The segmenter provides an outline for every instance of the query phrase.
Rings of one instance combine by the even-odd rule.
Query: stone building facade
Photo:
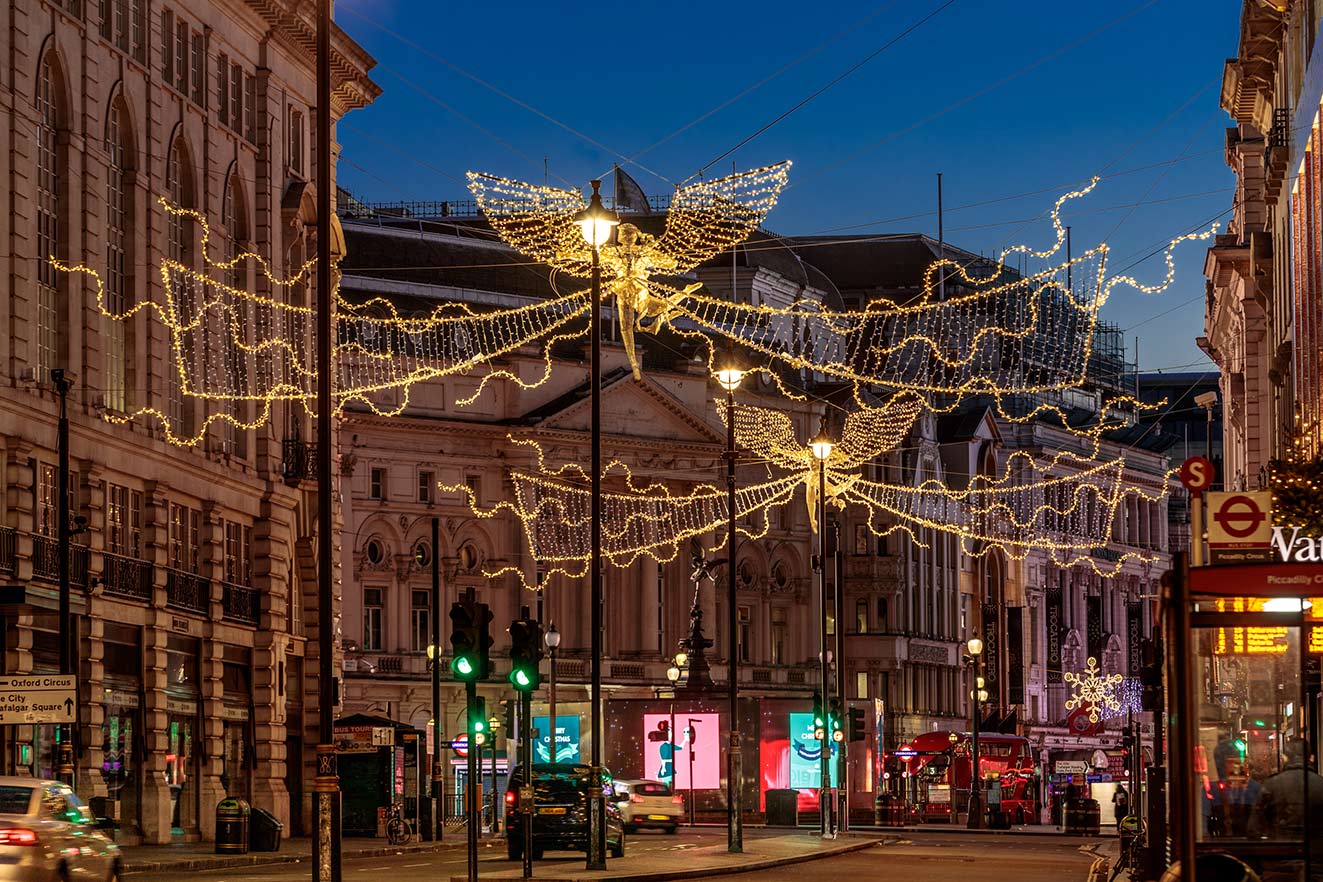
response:
[[[210,222],[212,259],[252,249],[282,274],[314,253],[314,37],[311,6],[292,3],[41,0],[10,5],[0,28],[7,123],[0,130],[0,157],[10,208],[0,219],[3,240],[0,353],[0,614],[3,673],[55,672],[57,668],[57,394],[50,371],[66,371],[72,471],[69,504],[77,529],[71,563],[80,705],[74,745],[78,792],[106,798],[121,841],[156,843],[212,836],[215,804],[227,794],[246,797],[298,831],[305,828],[317,712],[312,667],[304,665],[304,643],[316,640],[315,585],[311,583],[313,495],[284,481],[283,439],[310,435],[291,414],[254,432],[212,428],[197,448],[174,448],[152,421],[108,422],[148,406],[200,427],[205,406],[180,395],[171,341],[154,308],[140,309],[126,322],[103,316],[89,276],[56,272],[45,257],[93,268],[104,278],[107,309],[165,303],[160,267],[165,258],[204,269],[199,224],[162,210],[158,196],[201,213]],[[53,725],[0,728],[4,773],[54,777]],[[366,77],[373,60],[339,31],[334,35],[335,117],[372,101],[379,89]],[[255,263],[246,260],[227,276],[235,286],[271,290]]]

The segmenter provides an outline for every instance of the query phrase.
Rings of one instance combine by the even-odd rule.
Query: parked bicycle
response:
[[[394,803],[388,811],[386,821],[386,836],[390,845],[404,845],[412,841],[414,834],[413,828],[404,815],[404,808],[403,803]]]

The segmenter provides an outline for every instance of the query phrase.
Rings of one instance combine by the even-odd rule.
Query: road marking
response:
[[[412,868],[425,867],[431,864],[427,862],[422,863],[404,864],[402,868]]]

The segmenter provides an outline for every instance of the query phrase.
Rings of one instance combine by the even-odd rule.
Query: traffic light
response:
[[[1246,733],[1242,731],[1241,735],[1233,741],[1233,745],[1239,754],[1242,760],[1246,757],[1247,749]]]
[[[453,604],[450,613],[452,624],[451,644],[452,656],[450,667],[456,678],[465,681],[484,680],[488,678],[490,669],[489,657],[491,640],[489,628],[492,616],[487,605],[467,599]]]
[[[537,690],[540,684],[540,672],[539,665],[542,658],[542,631],[540,623],[533,619],[523,618],[512,622],[509,628],[511,639],[510,657],[511,661],[511,669],[508,680],[516,691],[531,692]]]
[[[850,742],[860,741],[865,739],[866,735],[866,730],[864,712],[864,708],[853,707],[848,709],[847,737]]]
[[[822,697],[820,692],[814,692],[813,719],[814,736],[815,740],[821,741],[825,739],[826,727],[826,719],[823,706]]]
[[[838,742],[844,741],[845,735],[842,728],[843,717],[841,701],[835,697],[829,700],[828,711],[828,727],[830,731],[832,740]]]
[[[1128,727],[1122,732],[1121,747],[1123,762],[1128,766],[1135,747],[1135,737],[1133,731]]]
[[[488,721],[486,709],[485,697],[475,696],[468,710],[468,731],[473,733],[473,742],[478,746],[484,745],[488,739]]]

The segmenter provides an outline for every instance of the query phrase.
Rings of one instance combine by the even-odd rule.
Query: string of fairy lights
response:
[[[1113,575],[1141,551],[1100,563],[1093,552],[1106,545],[1129,498],[1156,499],[1166,492],[1168,477],[1150,491],[1127,483],[1124,457],[1102,457],[1100,439],[1116,423],[1106,417],[1152,407],[1125,396],[1113,397],[1096,423],[1076,425],[1060,404],[1044,399],[1025,409],[1010,401],[1078,386],[1087,378],[1099,310],[1119,284],[1156,294],[1174,279],[1173,249],[1213,231],[1177,236],[1165,248],[1166,277],[1153,285],[1108,272],[1106,243],[1064,260],[1063,204],[1087,195],[1098,181],[1059,197],[1050,213],[1054,239],[1044,250],[1015,245],[992,260],[934,262],[911,297],[875,299],[862,309],[832,310],[809,298],[780,303],[741,303],[701,294],[691,271],[746,241],[759,228],[788,182],[789,161],[677,188],[659,235],[625,222],[599,251],[603,293],[616,307],[627,357],[636,377],[643,371],[634,336],[668,329],[700,342],[712,369],[719,339],[768,359],[762,370],[786,397],[804,400],[771,365],[854,384],[854,405],[822,470],[785,412],[742,404],[733,408],[736,444],[766,464],[767,478],[737,489],[735,516],[752,538],[768,533],[771,509],[791,503],[801,484],[814,530],[820,495],[833,507],[854,507],[875,537],[904,531],[920,546],[933,531],[955,535],[970,556],[998,549],[1015,560],[1039,550],[1060,567],[1087,563],[1102,575]],[[282,278],[259,253],[244,252],[219,261],[208,253],[209,228],[202,214],[161,202],[165,209],[201,229],[201,269],[168,259],[159,267],[166,296],[110,310],[101,276],[94,268],[53,263],[61,270],[93,277],[98,309],[111,321],[126,321],[145,309],[166,329],[172,345],[171,395],[191,406],[106,414],[111,421],[156,420],[171,444],[196,445],[218,421],[253,429],[269,421],[274,404],[291,401],[312,415],[316,383],[313,309],[305,305],[311,262]],[[447,375],[473,374],[478,388],[456,404],[471,404],[497,378],[530,389],[551,380],[556,345],[585,335],[589,292],[577,291],[526,306],[483,311],[450,302],[421,315],[402,315],[385,296],[354,304],[337,296],[333,391],[336,411],[353,402],[386,417],[405,411],[413,385]],[[1077,445],[1039,458],[1017,450],[997,474],[976,476],[962,489],[931,478],[908,484],[880,480],[874,466],[903,444],[922,414],[951,413],[974,395],[987,400],[999,419],[1015,422],[1049,418]],[[729,516],[725,492],[701,482],[679,491],[660,483],[640,484],[623,463],[613,462],[603,475],[603,557],[623,568],[642,557],[672,561],[686,543],[725,531]],[[583,577],[589,561],[588,477],[574,464],[551,467],[537,443],[510,439],[537,448],[534,467],[510,470],[511,498],[484,509],[467,487],[440,487],[463,495],[477,517],[511,516],[520,521],[530,556],[549,574]],[[593,254],[574,220],[585,204],[580,193],[475,172],[468,175],[470,190],[496,233],[516,250],[567,277],[590,278]],[[503,367],[503,357],[540,346],[543,371]],[[229,284],[248,263],[257,269],[258,291]],[[1036,271],[1011,271],[1008,258],[1043,262]],[[523,570],[510,566],[487,575],[513,574],[529,588]]]

